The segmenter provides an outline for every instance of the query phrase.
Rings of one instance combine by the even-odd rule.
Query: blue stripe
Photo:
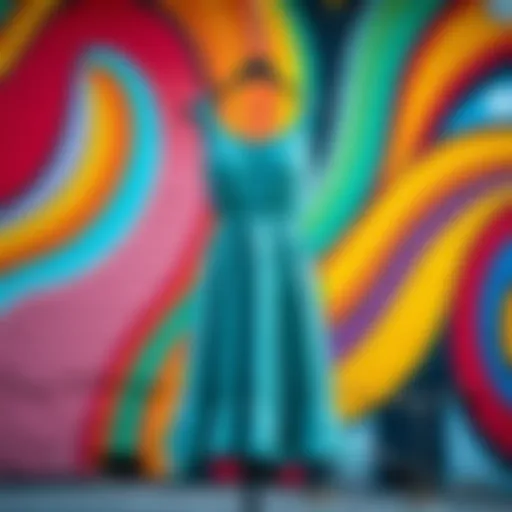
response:
[[[509,127],[512,122],[512,73],[508,71],[503,71],[492,76],[472,91],[459,105],[442,130],[443,136],[463,133],[475,130],[482,129],[498,125]]]
[[[101,66],[112,72],[125,88],[130,103],[133,107],[133,139],[132,150],[128,164],[119,187],[110,201],[95,221],[76,237],[55,252],[44,256],[0,277],[0,311],[5,311],[27,296],[47,288],[53,287],[85,273],[97,265],[109,255],[126,237],[140,216],[155,185],[162,143],[160,120],[158,116],[157,104],[148,86],[139,72],[128,60],[116,53],[105,49],[94,49],[89,55],[87,61],[88,65]]]

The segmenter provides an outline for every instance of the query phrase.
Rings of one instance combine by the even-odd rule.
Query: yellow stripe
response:
[[[467,181],[490,174],[500,167],[512,166],[512,132],[497,132],[477,134],[438,146],[422,160],[409,168],[403,178],[395,185],[383,191],[361,220],[320,266],[320,271],[323,293],[331,318],[344,318],[371,286],[374,279],[400,240],[415,227],[419,218],[449,191],[457,189]]]
[[[512,187],[488,195],[470,208],[431,242],[413,270],[409,273],[398,292],[366,338],[342,363],[337,363],[334,372],[334,384],[337,391],[335,402],[346,418],[353,419],[368,413],[386,401],[404,385],[425,359],[447,314],[458,279],[459,270],[475,237],[498,210],[512,203]]]
[[[283,94],[277,105],[276,126],[276,131],[281,131],[293,122],[300,110],[304,99],[301,95],[301,87],[304,83],[305,63],[297,50],[301,46],[295,38],[299,37],[287,12],[282,1],[268,1],[264,3],[263,20],[267,27],[269,39],[269,45],[272,59],[279,71],[296,89],[295,94]]]
[[[52,238],[67,225],[71,224],[89,210],[91,202],[95,204],[98,184],[107,180],[111,169],[106,169],[106,165],[112,160],[110,153],[111,149],[109,142],[118,130],[120,115],[116,110],[118,106],[109,93],[110,86],[107,77],[101,72],[93,72],[89,78],[86,90],[86,123],[87,127],[82,152],[78,160],[77,168],[73,171],[56,196],[52,197],[42,208],[34,211],[8,225],[0,231],[0,268],[17,263],[28,253],[41,244],[48,238]]]
[[[0,79],[9,73],[22,56],[23,53],[33,40],[39,30],[51,14],[61,2],[61,0],[33,0],[24,3],[12,20],[8,21],[0,34]]]

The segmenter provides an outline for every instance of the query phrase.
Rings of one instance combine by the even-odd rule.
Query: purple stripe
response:
[[[378,281],[358,307],[346,321],[334,326],[333,339],[331,349],[332,356],[336,358],[347,355],[363,337],[384,308],[415,260],[432,237],[470,203],[491,189],[512,183],[512,177],[509,171],[502,171],[490,177],[488,176],[466,186],[445,201],[429,216],[424,219],[399,249],[393,258],[384,269]]]

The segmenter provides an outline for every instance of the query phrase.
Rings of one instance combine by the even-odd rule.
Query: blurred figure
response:
[[[282,95],[296,94],[294,85],[287,82],[266,58],[255,57],[248,60],[230,81],[196,106],[196,116],[204,135],[210,192],[220,221],[204,272],[199,327],[192,346],[190,375],[177,432],[176,451],[184,477],[211,479],[220,483],[257,482],[276,482],[290,487],[327,478],[334,453],[334,430],[327,382],[329,371],[326,334],[314,283],[312,264],[306,257],[299,235],[299,215],[304,191],[310,118],[307,114],[286,132],[274,138],[261,137],[267,131],[265,111]],[[217,119],[218,104],[242,88],[252,89],[254,94],[247,110],[257,120],[254,139],[247,140],[229,133]]]

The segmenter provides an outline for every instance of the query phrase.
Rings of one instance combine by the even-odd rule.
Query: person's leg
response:
[[[272,462],[260,460],[250,460],[245,463],[246,473],[246,479],[249,484],[260,486],[266,486],[270,485],[275,481],[276,469],[276,465]]]
[[[334,471],[332,467],[325,463],[308,464],[307,473],[307,481],[310,486],[323,488],[326,487],[330,487],[333,485],[334,475]]]

